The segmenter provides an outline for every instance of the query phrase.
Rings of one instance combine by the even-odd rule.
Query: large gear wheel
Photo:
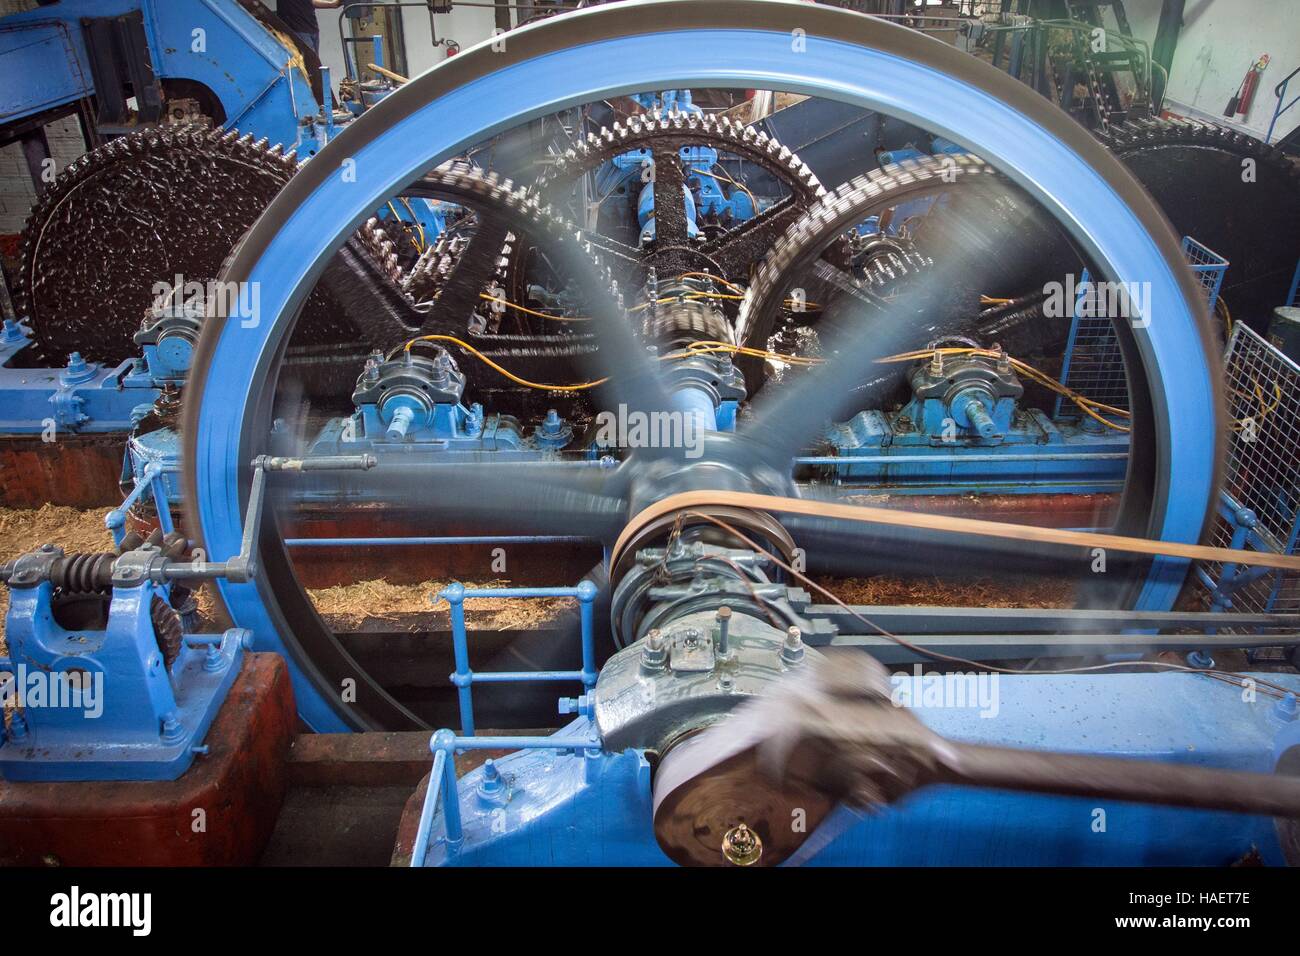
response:
[[[915,160],[882,168],[843,185],[821,199],[774,243],[770,253],[756,271],[738,312],[737,333],[738,343],[761,349],[788,324],[804,324],[812,313],[792,313],[787,304],[797,287],[809,301],[833,300],[843,296],[869,305],[930,268],[943,249],[985,250],[979,278],[1000,284],[1023,282],[1022,270],[1007,242],[1008,236],[1041,236],[1041,228],[1007,212],[1016,205],[1002,189],[995,195],[978,188],[981,182],[999,178],[990,166],[971,156]],[[868,216],[926,197],[947,197],[942,205],[936,203],[935,223],[924,221],[903,240],[886,236],[873,237],[852,264],[842,261],[842,236]],[[963,332],[978,313],[979,289],[964,283],[952,283],[942,308],[933,308],[921,326],[932,337]],[[763,380],[763,362],[746,357],[737,362],[756,388]]]
[[[1221,291],[1235,316],[1262,330],[1273,308],[1283,304],[1300,255],[1300,238],[1294,226],[1300,219],[1300,165],[1277,149],[1251,137],[1208,123],[1149,119],[1110,127],[1110,132],[1096,135],[1119,157],[1158,202],[1177,231],[1208,246],[1230,262]]]
[[[738,281],[747,279],[751,268],[776,238],[826,191],[813,172],[796,154],[765,133],[721,115],[659,110],[632,116],[582,138],[559,156],[536,186],[554,202],[562,190],[615,157],[641,148],[647,151],[654,169],[656,235],[643,261],[654,265],[662,277],[693,268],[696,263],[705,262],[725,277]],[[714,147],[719,153],[756,164],[783,184],[788,194],[740,224],[707,221],[711,234],[694,243],[687,239],[683,193],[692,177],[712,173],[681,169],[680,149],[692,146]]]
[[[214,280],[233,247],[299,168],[294,154],[247,136],[192,125],[148,128],[111,141],[73,162],[36,204],[23,228],[16,305],[27,317],[43,362],[60,363],[75,350],[91,361],[118,362],[137,353],[132,337],[157,297],[156,287]],[[307,299],[304,327],[316,345],[372,339],[365,330],[368,315],[349,311],[335,290],[357,270],[374,272],[373,282],[394,283],[400,279],[388,239],[368,223],[330,265],[324,281]]]
[[[486,357],[507,367],[520,377],[553,381],[564,375],[570,363],[595,349],[594,339],[579,326],[566,324],[542,334],[503,333],[471,321],[484,301],[481,296],[501,265],[499,257],[481,250],[499,250],[502,243],[524,234],[535,237],[543,244],[576,244],[582,232],[573,224],[541,201],[536,192],[518,186],[494,172],[484,172],[462,161],[444,163],[408,188],[411,195],[453,203],[472,211],[476,221],[473,232],[431,248],[412,271],[404,292],[416,302],[410,305],[414,329],[410,336],[441,335],[464,339]],[[476,362],[462,367],[477,392],[506,390],[522,395],[499,375]],[[583,243],[584,259],[604,282],[614,281],[600,251]]]

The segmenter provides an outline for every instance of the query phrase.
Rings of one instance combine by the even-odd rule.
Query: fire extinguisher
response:
[[[1263,54],[1250,68],[1246,73],[1237,91],[1230,100],[1224,113],[1225,117],[1248,114],[1253,102],[1253,97],[1258,87],[1260,78],[1271,58],[1268,54]]]

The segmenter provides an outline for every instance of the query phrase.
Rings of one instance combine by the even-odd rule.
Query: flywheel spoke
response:
[[[822,427],[861,409],[863,387],[888,369],[880,360],[901,352],[923,348],[930,342],[965,326],[977,305],[952,298],[957,278],[979,267],[982,251],[954,249],[937,268],[928,271],[918,283],[894,299],[883,299],[859,287],[826,312],[819,326],[825,363],[805,371],[790,384],[777,389],[764,389],[757,397],[746,433],[765,446],[768,463],[773,467],[788,467],[791,459],[819,438]],[[1031,211],[1021,213],[1027,220]]]
[[[297,490],[318,493],[326,491],[344,496],[361,492],[380,499],[386,507],[417,514],[456,534],[510,531],[524,534],[589,537],[595,540],[611,540],[625,521],[627,504],[622,491],[625,478],[621,469],[594,462],[495,462],[485,461],[436,465],[384,463],[366,473],[328,472],[312,473],[310,483],[294,485]]]

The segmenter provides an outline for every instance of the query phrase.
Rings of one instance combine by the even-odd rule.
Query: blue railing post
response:
[[[503,683],[537,681],[580,681],[589,693],[594,687],[598,678],[594,646],[594,601],[600,589],[592,582],[584,579],[575,587],[519,588],[479,588],[469,591],[461,583],[451,583],[434,597],[449,602],[455,667],[450,679],[457,689],[463,737],[470,738],[475,735],[471,688],[477,682]],[[464,604],[467,598],[557,598],[575,598],[579,601],[581,630],[582,669],[558,671],[492,671],[475,673],[470,666]]]
[[[577,587],[577,595],[580,605],[581,641],[582,647],[582,681],[585,690],[590,691],[595,685],[597,678],[594,650],[594,600],[598,592],[596,584],[584,578]]]
[[[453,731],[444,728],[435,732],[430,740],[430,748],[434,757],[409,865],[413,868],[425,866],[432,833],[433,820],[441,797],[444,811],[444,824],[449,852],[453,853],[463,844],[463,830],[455,765],[455,755],[458,740]]]
[[[436,812],[439,795],[442,787],[445,763],[448,758],[446,753],[436,745],[436,735],[430,740],[430,748],[434,756],[433,768],[430,774],[414,844],[413,845],[410,867],[424,867],[427,856],[429,843],[431,836],[433,816]]]
[[[443,728],[434,734],[433,743],[439,753],[445,754],[442,770],[441,790],[443,797],[444,822],[447,841],[450,849],[454,850],[460,847],[464,839],[455,762],[456,736],[451,730]],[[430,786],[433,787],[433,777],[431,773]]]
[[[1226,611],[1232,608],[1232,583],[1238,569],[1237,563],[1226,563],[1221,566],[1217,586],[1212,593],[1211,609],[1215,611]],[[1241,550],[1245,548],[1251,533],[1257,523],[1257,517],[1251,509],[1239,507],[1234,509],[1231,521],[1233,529],[1229,547],[1235,550]]]
[[[1285,77],[1275,88],[1276,105],[1264,140],[1265,144],[1271,144],[1277,122],[1281,115],[1300,102],[1300,96],[1283,106],[1290,80],[1300,73],[1300,66]]]
[[[455,766],[455,754],[459,751],[507,750],[512,751],[549,750],[559,755],[586,756],[590,757],[602,753],[602,744],[599,738],[586,736],[516,737],[497,736],[481,737],[457,737],[450,729],[439,729],[430,739],[430,748],[434,756],[434,763],[421,812],[418,831],[412,848],[411,867],[424,867],[432,835],[433,825],[440,800],[443,808],[444,830],[449,856],[457,853],[463,845],[465,837]]]
[[[454,583],[442,590],[441,595],[449,604],[451,621],[455,667],[455,671],[451,676],[451,681],[457,687],[462,735],[474,736],[474,724],[472,698],[473,675],[469,663],[464,607],[465,589],[462,584]]]

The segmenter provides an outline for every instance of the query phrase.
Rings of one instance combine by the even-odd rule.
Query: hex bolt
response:
[[[24,715],[21,711],[16,710],[11,713],[9,732],[11,739],[17,741],[24,739],[27,735],[28,731],[28,725]]]
[[[558,698],[558,713],[567,715],[592,716],[594,700],[591,695],[585,694],[575,698]]]
[[[172,742],[178,740],[183,736],[184,730],[183,725],[175,712],[171,712],[165,716],[162,722],[162,727],[161,736],[164,742]]]
[[[642,665],[647,669],[655,670],[662,669],[665,665],[667,657],[665,642],[659,629],[655,628],[649,631],[645,640],[642,655]]]
[[[716,610],[717,634],[717,652],[721,657],[729,654],[729,627],[732,611],[728,605],[723,605]]]
[[[205,672],[213,673],[223,669],[225,662],[220,643],[214,640],[207,645],[203,666]]]
[[[499,796],[504,790],[504,781],[493,759],[490,758],[484,762],[482,779],[477,789],[480,797],[490,800]]]
[[[781,658],[785,663],[793,665],[802,661],[805,653],[800,629],[793,625],[788,628],[785,640],[781,650]]]
[[[993,350],[997,353],[996,364],[997,370],[1001,373],[1011,373],[1012,367],[1010,357],[1005,351],[1000,344],[994,343]]]

